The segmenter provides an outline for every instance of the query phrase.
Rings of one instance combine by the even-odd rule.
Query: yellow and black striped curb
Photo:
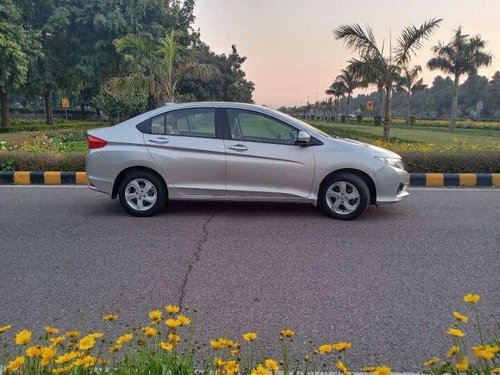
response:
[[[88,183],[86,172],[58,171],[17,171],[15,172],[0,172],[0,185],[10,184],[21,185],[41,184],[52,185],[68,184],[79,185],[87,185]]]
[[[500,187],[500,173],[410,173],[410,186],[441,187],[451,186],[472,187]]]
[[[410,186],[437,187],[455,186],[470,187],[500,187],[500,173],[410,173]],[[84,185],[88,184],[86,172],[58,171],[18,171],[16,172],[0,172],[0,185],[29,185],[34,184],[57,185],[63,184]]]

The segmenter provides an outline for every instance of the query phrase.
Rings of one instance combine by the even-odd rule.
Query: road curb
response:
[[[429,187],[446,187],[450,186],[457,187],[500,187],[500,173],[410,173],[410,186]],[[86,172],[62,171],[17,171],[15,172],[0,172],[0,185],[87,185],[88,183]]]

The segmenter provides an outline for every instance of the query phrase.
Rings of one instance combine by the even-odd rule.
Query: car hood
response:
[[[340,144],[347,148],[356,148],[374,156],[393,158],[401,158],[401,156],[389,150],[376,146],[362,142],[346,138],[338,138],[338,139],[331,140],[335,142],[335,143]]]

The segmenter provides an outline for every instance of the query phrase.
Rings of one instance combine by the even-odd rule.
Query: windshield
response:
[[[282,112],[280,112],[281,115],[286,117],[294,122],[297,122],[302,126],[309,129],[314,131],[327,138],[333,139],[334,138],[340,138],[337,136],[333,136],[299,119],[289,115]]]

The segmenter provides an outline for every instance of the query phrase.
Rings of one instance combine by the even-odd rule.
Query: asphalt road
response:
[[[302,354],[311,346],[327,341],[348,340],[352,342],[351,363],[356,366],[388,362],[396,370],[416,370],[422,361],[447,349],[451,343],[443,332],[452,322],[452,310],[467,311],[460,299],[467,292],[482,294],[481,305],[490,321],[490,314],[500,317],[500,190],[412,190],[409,198],[400,204],[369,209],[363,217],[353,222],[334,221],[323,216],[314,208],[306,205],[258,204],[174,203],[158,217],[139,219],[126,215],[117,202],[83,188],[61,187],[0,187],[0,325],[10,323],[18,327],[30,327],[39,331],[47,323],[66,329],[99,325],[103,313],[118,312],[121,318],[134,324],[147,321],[147,311],[172,302],[197,308],[198,335],[206,339],[225,335],[237,338],[245,331],[257,330],[261,345],[273,348],[280,328],[291,327],[297,331],[296,353]]]

